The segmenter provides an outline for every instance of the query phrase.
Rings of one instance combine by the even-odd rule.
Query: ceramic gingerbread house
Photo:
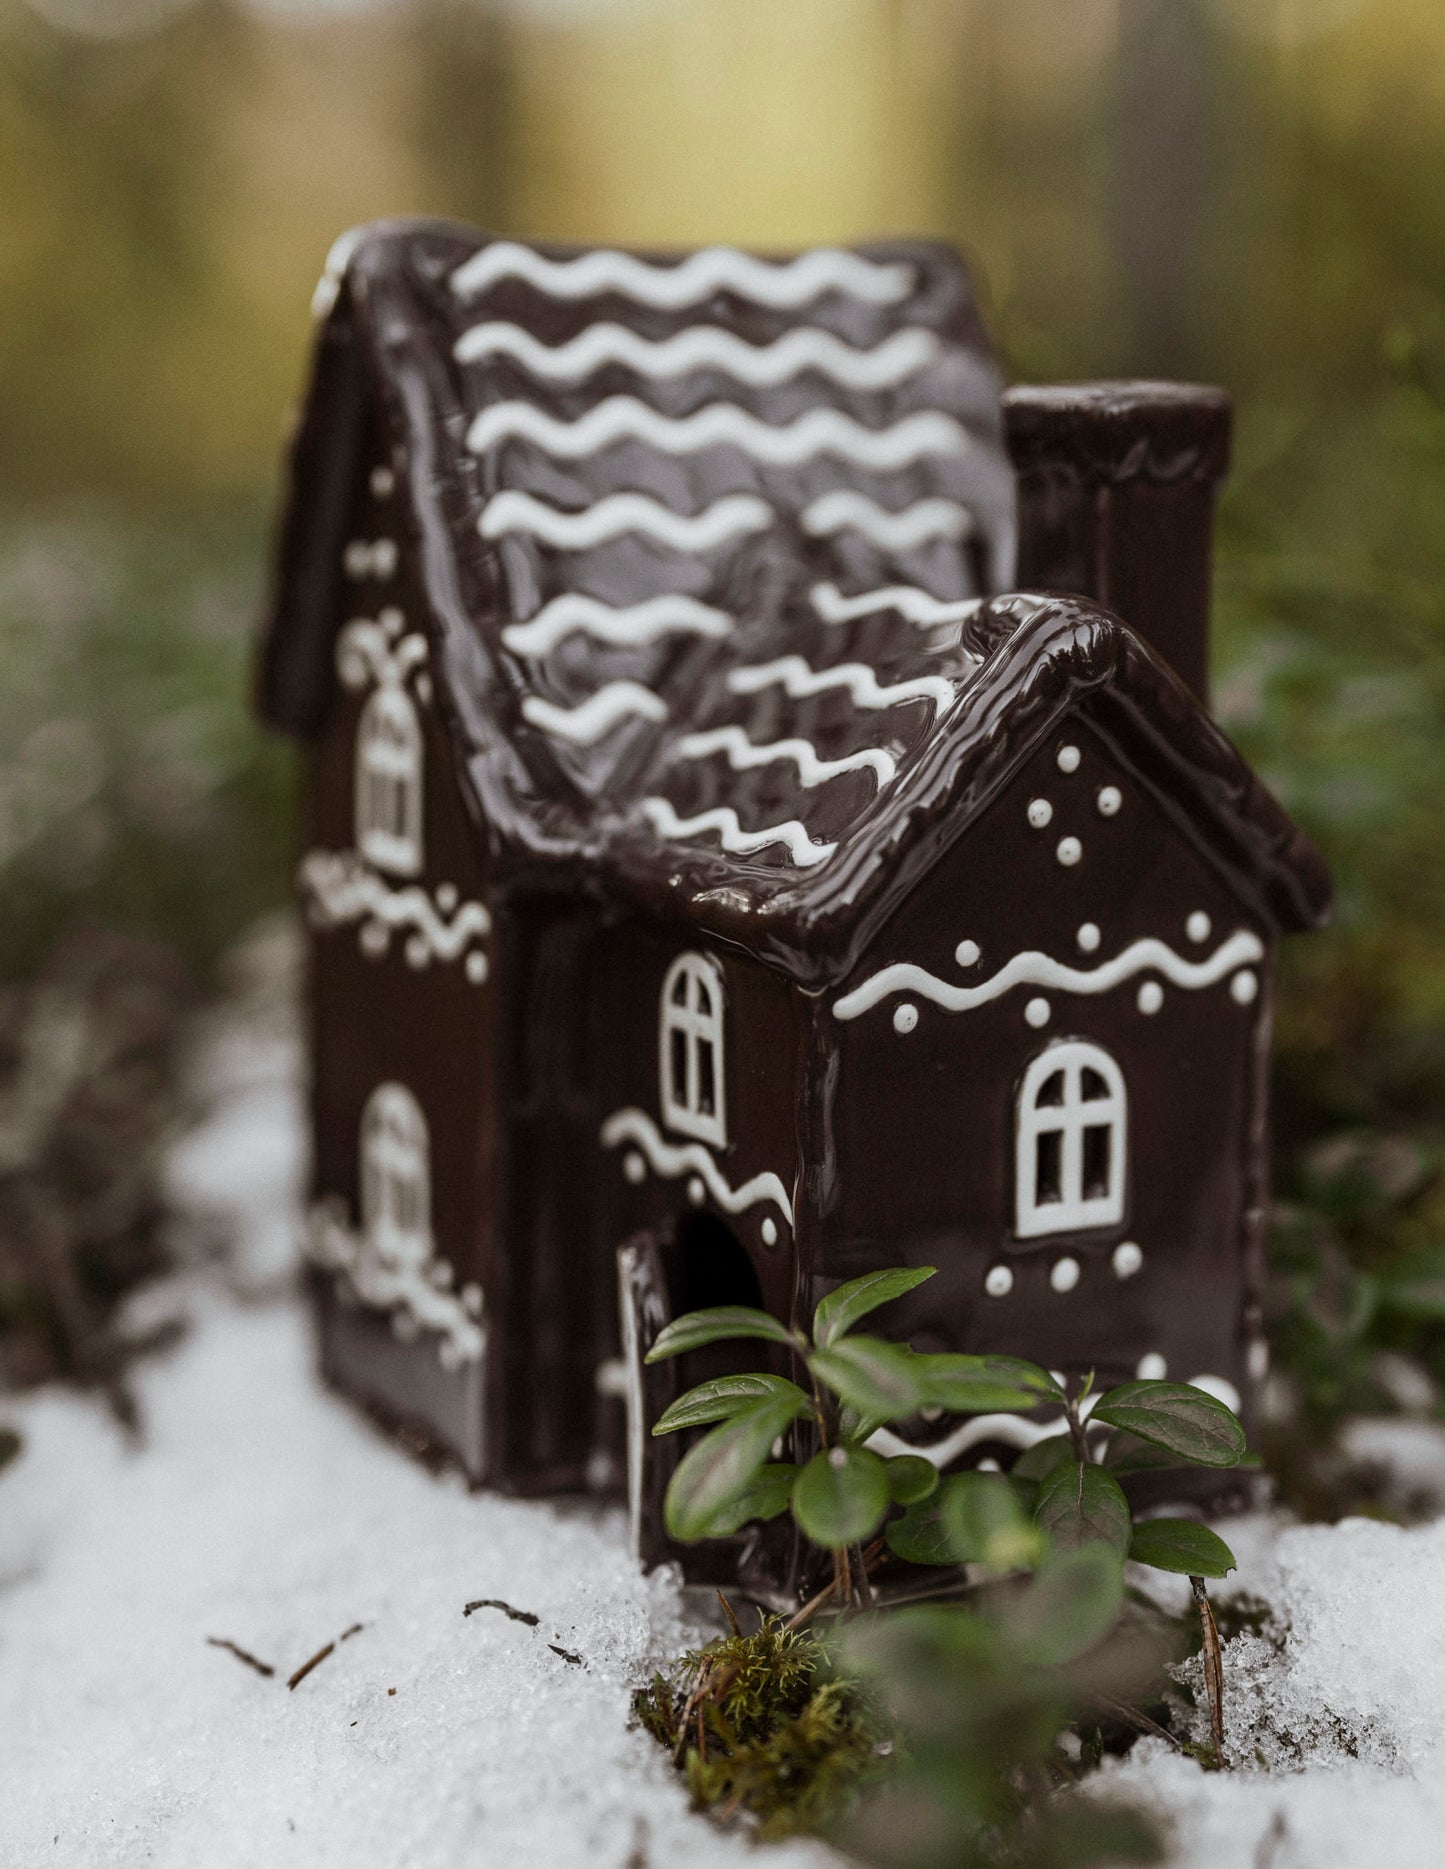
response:
[[[322,285],[315,375],[297,437],[262,684],[264,715],[306,748],[301,895],[311,932],[313,1180],[308,1237],[325,1373],[387,1421],[484,1482],[522,1491],[628,1486],[643,1553],[662,1550],[655,1506],[677,1447],[645,1432],[672,1389],[704,1369],[640,1360],[666,1317],[735,1300],[802,1317],[830,1284],[882,1265],[940,1268],[887,1322],[921,1348],[1002,1349],[1109,1381],[1168,1371],[1246,1406],[1266,1355],[1259,1322],[1271,985],[1279,936],[1321,923],[1331,894],[1322,861],[1207,716],[1205,695],[1211,513],[1228,450],[1229,404],[1216,391],[1143,383],[1003,392],[962,264],[946,248],[901,242],[767,259],[720,248],[673,256],[519,244],[443,223],[382,224],[340,243]],[[941,1463],[1007,1455],[1032,1424],[984,1417],[917,1422],[912,1442]]]

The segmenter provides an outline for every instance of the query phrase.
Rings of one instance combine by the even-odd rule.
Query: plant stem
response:
[[[1083,1423],[1079,1414],[1077,1397],[1068,1396],[1065,1404],[1067,1425],[1076,1460],[1081,1464],[1087,1464],[1089,1458]]]
[[[1190,1575],[1190,1585],[1199,1610],[1202,1633],[1202,1654],[1210,1713],[1211,1735],[1218,1764],[1221,1769],[1225,1768],[1223,1708],[1224,1687],[1220,1639],[1203,1577]]]

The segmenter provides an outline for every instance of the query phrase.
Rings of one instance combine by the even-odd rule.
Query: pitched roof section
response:
[[[321,341],[316,390],[299,441],[264,690],[268,714],[296,731],[314,730],[328,703],[330,642],[316,641],[322,589],[341,555],[335,479],[367,393],[379,394],[404,449],[423,576],[434,613],[440,692],[464,778],[503,863],[572,858],[601,869],[616,886],[744,944],[803,979],[836,972],[916,874],[1081,687],[1115,687],[1136,739],[1151,746],[1149,720],[1169,719],[1168,746],[1149,752],[1165,782],[1198,797],[1216,843],[1285,926],[1316,918],[1319,890],[1300,839],[1183,690],[1114,619],[1076,604],[985,605],[1011,567],[1012,477],[998,438],[1000,384],[959,259],[934,245],[892,244],[766,260],[720,248],[677,257],[516,245],[436,223],[377,228],[348,246]]]

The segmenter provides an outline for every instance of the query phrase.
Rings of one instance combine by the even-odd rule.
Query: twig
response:
[[[334,1652],[336,1641],[330,1641],[305,1662],[288,1678],[287,1685],[289,1690],[294,1690],[309,1673]]]
[[[462,1614],[468,1618],[473,1612],[483,1608],[491,1608],[499,1611],[515,1622],[531,1627],[539,1626],[539,1617],[530,1612],[517,1609],[501,1599],[477,1599],[465,1605]]]
[[[1113,1715],[1116,1719],[1140,1732],[1162,1739],[1175,1751],[1182,1753],[1184,1749],[1179,1740],[1162,1725],[1140,1710],[1107,1694],[1096,1693],[1091,1697],[1098,1708]]]
[[[552,1652],[560,1657],[570,1665],[583,1666],[583,1661],[580,1655],[552,1643],[546,1644]]]
[[[734,1636],[741,1637],[740,1625],[731,1604],[720,1588],[717,1588],[716,1593],[720,1604],[730,1624]]]
[[[1190,1584],[1200,1617],[1202,1633],[1202,1651],[1206,1687],[1209,1701],[1211,1733],[1218,1764],[1221,1768],[1225,1767],[1223,1706],[1224,1688],[1221,1646],[1216,1623],[1207,1596],[1204,1580],[1201,1576],[1190,1575]]]
[[[274,1676],[275,1670],[273,1666],[265,1663],[229,1639],[212,1637],[206,1637],[206,1642],[210,1645],[227,1651],[263,1677],[270,1678]]]

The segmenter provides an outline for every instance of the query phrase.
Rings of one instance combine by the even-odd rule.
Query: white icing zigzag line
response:
[[[631,647],[647,645],[665,634],[677,633],[720,638],[730,633],[733,620],[728,614],[685,595],[661,595],[631,606],[614,608],[581,593],[566,593],[554,599],[526,623],[509,625],[502,633],[503,644],[517,655],[545,656],[572,633],[583,633],[607,645]]]
[[[723,848],[739,854],[746,854],[774,843],[785,844],[794,862],[801,867],[811,867],[826,860],[837,849],[836,842],[819,842],[811,839],[800,821],[793,819],[754,831],[743,831],[736,813],[731,807],[717,807],[684,819],[679,817],[671,803],[665,798],[653,796],[641,800],[641,809],[662,837],[689,838],[714,830],[719,831]]]
[[[790,1228],[793,1224],[793,1208],[784,1184],[774,1172],[762,1172],[733,1190],[723,1178],[710,1152],[700,1143],[673,1144],[665,1140],[650,1117],[642,1110],[631,1106],[613,1113],[604,1123],[599,1136],[604,1147],[612,1148],[629,1141],[641,1150],[655,1173],[671,1178],[696,1172],[715,1201],[729,1213],[736,1214],[763,1200],[773,1200]]]
[[[840,624],[878,613],[895,611],[912,623],[927,626],[965,620],[975,615],[983,604],[984,599],[940,600],[921,588],[910,586],[891,586],[847,597],[833,584],[824,582],[814,586],[810,594],[815,611],[828,624]]]
[[[516,242],[496,241],[479,250],[451,276],[452,289],[461,297],[479,296],[501,280],[520,278],[548,296],[571,301],[614,291],[653,308],[675,310],[702,302],[722,290],[773,308],[797,308],[833,289],[874,304],[896,304],[914,288],[914,268],[900,264],[881,264],[839,249],[819,249],[783,262],[768,262],[728,247],[702,249],[676,264],[654,264],[620,251],[596,250],[565,260],[552,259]]]
[[[827,536],[850,528],[861,532],[871,543],[890,551],[907,551],[934,540],[960,540],[970,531],[972,522],[967,509],[955,502],[939,498],[925,499],[896,512],[884,509],[871,500],[851,490],[838,490],[823,496],[805,508],[801,516],[802,528],[812,536]]]
[[[412,926],[428,946],[431,956],[443,962],[458,958],[473,940],[484,938],[491,928],[491,916],[483,903],[468,900],[459,904],[449,921],[443,919],[425,890],[415,885],[394,890],[352,852],[312,851],[303,856],[297,881],[304,898],[326,924],[337,926],[368,917],[390,929]]]
[[[740,534],[765,529],[774,521],[772,511],[763,500],[751,495],[727,495],[695,515],[679,514],[646,495],[631,492],[612,495],[581,511],[571,512],[549,506],[526,492],[507,490],[490,499],[479,522],[483,537],[493,538],[513,530],[528,531],[549,544],[569,549],[587,549],[632,531],[651,535],[677,550],[709,550]]]
[[[382,684],[401,685],[412,670],[425,664],[428,652],[425,638],[419,634],[408,635],[394,645],[386,630],[378,623],[365,619],[355,619],[344,627],[337,638],[336,664],[339,677],[345,686],[354,690],[364,688],[369,680]]]
[[[626,718],[637,717],[659,722],[667,717],[668,707],[656,693],[636,681],[619,680],[608,683],[576,707],[566,708],[531,695],[523,698],[522,711],[527,721],[549,733],[581,745],[591,746],[611,732]]]
[[[775,386],[811,369],[845,387],[868,390],[891,387],[926,368],[939,353],[940,342],[932,332],[917,328],[899,329],[870,351],[852,348],[830,332],[811,327],[794,329],[772,343],[753,346],[722,326],[696,326],[655,342],[624,326],[606,322],[595,324],[553,349],[519,326],[499,321],[473,326],[458,339],[453,352],[459,362],[470,363],[500,354],[514,358],[535,376],[549,380],[580,380],[611,364],[619,364],[644,377],[665,379],[712,370],[754,387]]]
[[[1264,947],[1254,933],[1240,928],[1209,957],[1196,962],[1185,959],[1157,937],[1142,937],[1105,963],[1091,969],[1076,969],[1034,950],[1018,953],[989,980],[975,986],[953,986],[911,963],[898,963],[888,966],[834,1003],[834,1015],[841,1020],[852,1020],[893,993],[906,992],[925,998],[949,1012],[965,1011],[994,1000],[1021,984],[1062,991],[1096,995],[1111,990],[1138,972],[1153,968],[1180,989],[1198,989],[1212,985],[1236,968],[1263,959]]]
[[[954,419],[936,411],[916,412],[881,430],[871,430],[836,409],[816,407],[784,426],[765,423],[736,404],[713,403],[681,419],[666,417],[634,397],[619,395],[604,400],[575,421],[560,421],[526,401],[501,402],[482,410],[467,433],[467,447],[478,455],[512,438],[530,441],[557,459],[582,459],[622,442],[637,441],[670,456],[732,446],[753,459],[774,465],[794,465],[827,454],[882,473],[902,469],[929,455],[961,454],[969,444],[967,433]]]
[[[718,751],[724,752],[735,771],[758,767],[780,759],[793,760],[803,786],[814,787],[840,774],[858,770],[873,770],[880,788],[888,784],[896,773],[896,760],[882,749],[865,749],[834,759],[822,759],[809,741],[801,738],[788,738],[765,744],[753,743],[740,726],[732,725],[688,734],[677,744],[678,755],[688,758],[701,758]]]
[[[312,1262],[326,1270],[345,1273],[362,1302],[378,1308],[402,1307],[418,1324],[440,1331],[446,1340],[443,1350],[444,1365],[480,1360],[485,1346],[485,1330],[467,1314],[458,1297],[431,1284],[422,1269],[389,1265],[380,1258],[366,1236],[347,1225],[337,1202],[324,1201],[311,1208],[305,1249]]]
[[[767,663],[737,668],[729,673],[726,684],[735,693],[752,694],[780,683],[791,698],[804,698],[835,687],[846,687],[855,706],[878,710],[921,699],[930,700],[939,715],[952,706],[956,696],[952,683],[941,677],[917,677],[881,686],[874,670],[862,663],[851,662],[816,671],[799,655],[788,655]]]

